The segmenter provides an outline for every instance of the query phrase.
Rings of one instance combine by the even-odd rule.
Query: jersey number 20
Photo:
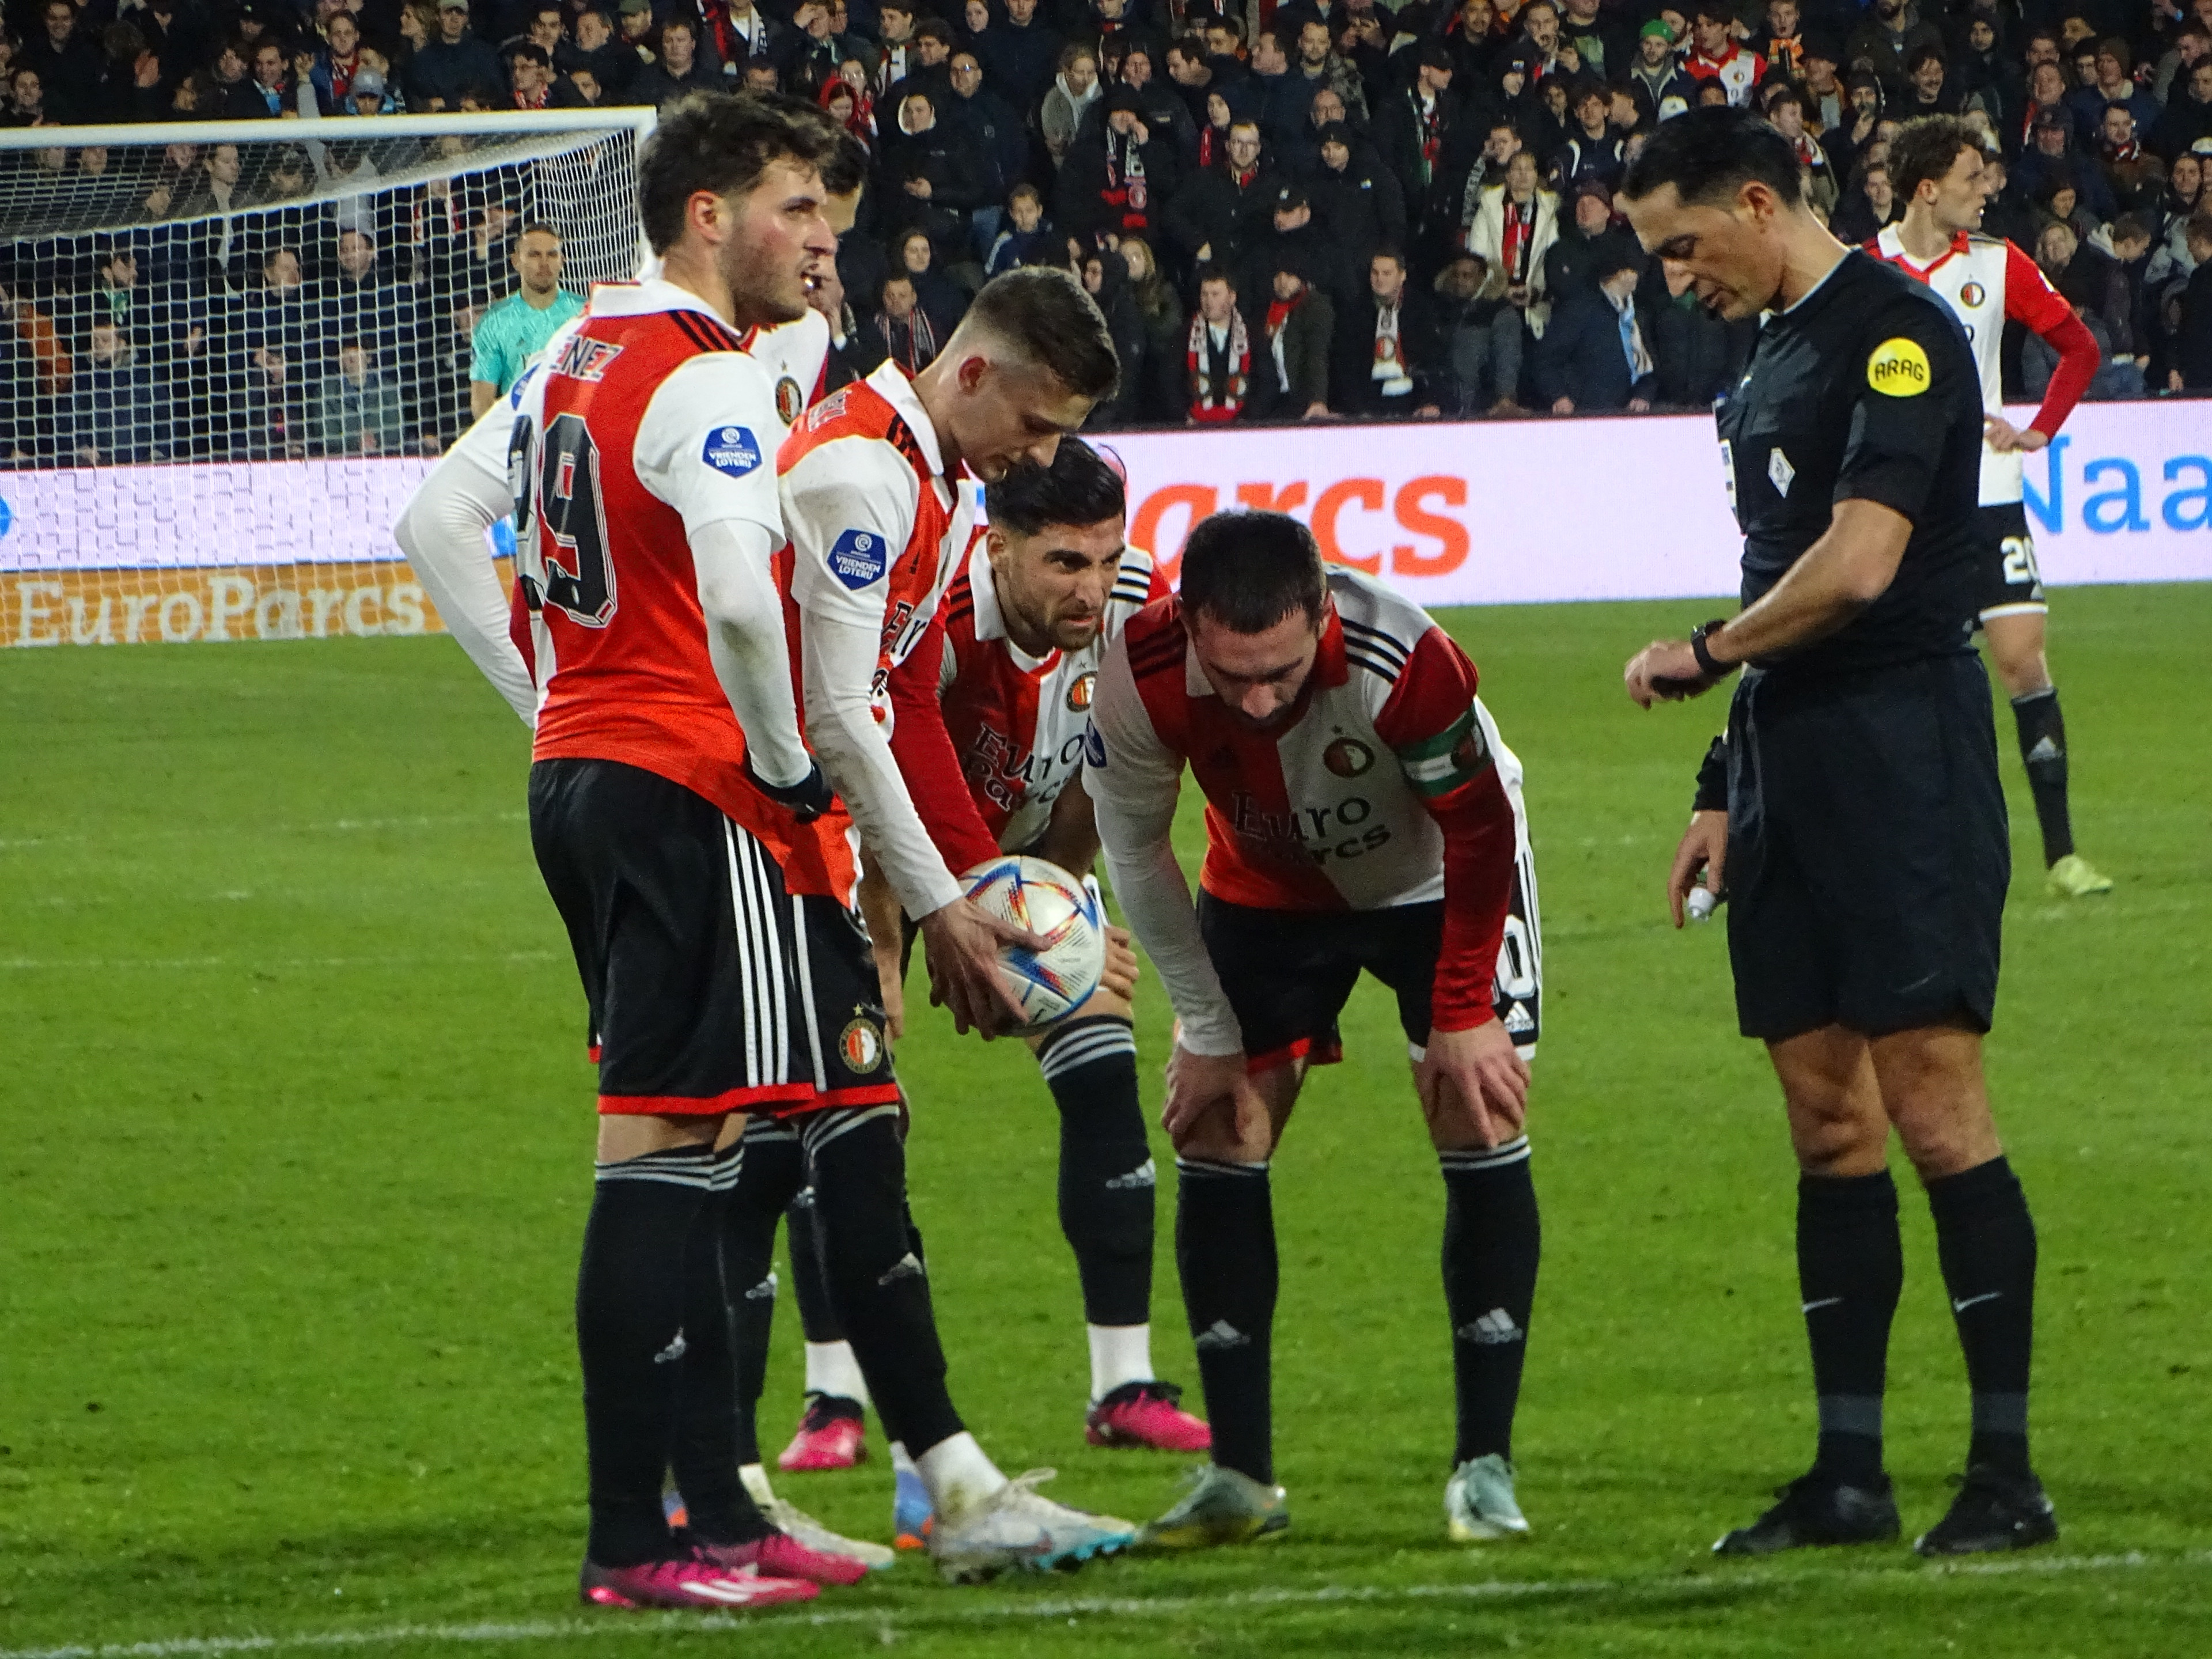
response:
[[[583,417],[573,412],[556,415],[546,428],[536,478],[511,458],[511,479],[516,485],[516,520],[520,538],[529,538],[543,566],[544,599],[585,627],[604,628],[616,613],[617,603],[615,574],[610,559],[596,447]],[[533,504],[539,512],[535,523],[531,516]],[[516,447],[520,451],[524,434],[518,432]]]

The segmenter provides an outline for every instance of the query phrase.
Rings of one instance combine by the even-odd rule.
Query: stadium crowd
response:
[[[19,126],[228,118],[297,122],[295,143],[0,151],[0,203],[59,198],[92,236],[23,236],[0,246],[0,455],[23,465],[442,449],[470,419],[474,335],[524,271],[526,168],[468,172],[465,140],[316,143],[313,122],[331,115],[660,104],[698,88],[776,89],[818,100],[870,149],[874,173],[830,302],[844,369],[930,361],[987,276],[1015,264],[1060,264],[1079,271],[1112,325],[1125,376],[1096,426],[1702,408],[1741,371],[1753,326],[1712,319],[1638,250],[1612,198],[1626,163],[1657,124],[1703,102],[1756,106],[1808,163],[1814,206],[1846,240],[1865,240],[1902,214],[1884,166],[1895,124],[1918,112],[1963,113],[2000,159],[1984,227],[2029,252],[2098,340],[2097,398],[2212,388],[2212,0],[2009,0],[1917,7],[1914,0],[946,0],[944,17],[901,0],[16,0],[0,37],[1,122]],[[2033,337],[2008,341],[2007,391],[2037,397],[2053,364]]]

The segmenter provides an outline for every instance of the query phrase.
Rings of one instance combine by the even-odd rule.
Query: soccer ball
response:
[[[961,878],[968,896],[984,912],[1044,938],[1048,943],[1042,952],[1006,946],[1000,951],[999,973],[1002,983],[1021,1012],[1023,1030],[1036,1030],[1065,1017],[1088,1000],[1099,987],[1104,965],[1105,921],[1096,892],[1073,875],[1047,860],[1009,854],[979,865]]]

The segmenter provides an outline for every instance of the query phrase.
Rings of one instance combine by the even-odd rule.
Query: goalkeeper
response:
[[[516,292],[489,308],[471,334],[471,392],[472,416],[479,419],[501,398],[561,327],[585,310],[585,301],[559,288],[563,265],[563,244],[558,231],[539,222],[525,227],[517,237],[512,261],[521,284]]]
[[[1212,1434],[1212,1460],[1187,1496],[1143,1534],[1154,1548],[1191,1548],[1257,1538],[1289,1524],[1272,1462],[1270,1341],[1278,1276],[1268,1168],[1310,1066],[1340,1058],[1337,1018],[1364,969],[1395,992],[1419,1097],[1445,1182],[1443,1281],[1453,1338],[1459,1441],[1443,1500],[1450,1537],[1465,1542],[1527,1533],[1515,1496],[1510,1443],[1538,1265],[1539,1222],[1524,1132],[1528,1066],[1539,1031],[1540,949],[1534,875],[1519,792],[1521,769],[1478,698],[1474,665],[1424,612],[1367,576],[1324,567],[1311,532],[1284,514],[1216,514],[1194,529],[1183,553],[1181,596],[1148,605],[1106,650],[1085,746],[1085,781],[1115,890],[1167,988],[1179,1021],[1163,1120],[1178,1153],[1176,1255]],[[1206,797],[1207,846],[1195,910],[1170,837],[1186,763]]]

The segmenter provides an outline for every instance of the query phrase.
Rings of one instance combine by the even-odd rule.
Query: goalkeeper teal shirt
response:
[[[557,290],[551,302],[542,309],[533,307],[520,290],[488,310],[472,335],[470,380],[493,384],[502,397],[556,331],[583,310],[585,301],[564,290]]]

